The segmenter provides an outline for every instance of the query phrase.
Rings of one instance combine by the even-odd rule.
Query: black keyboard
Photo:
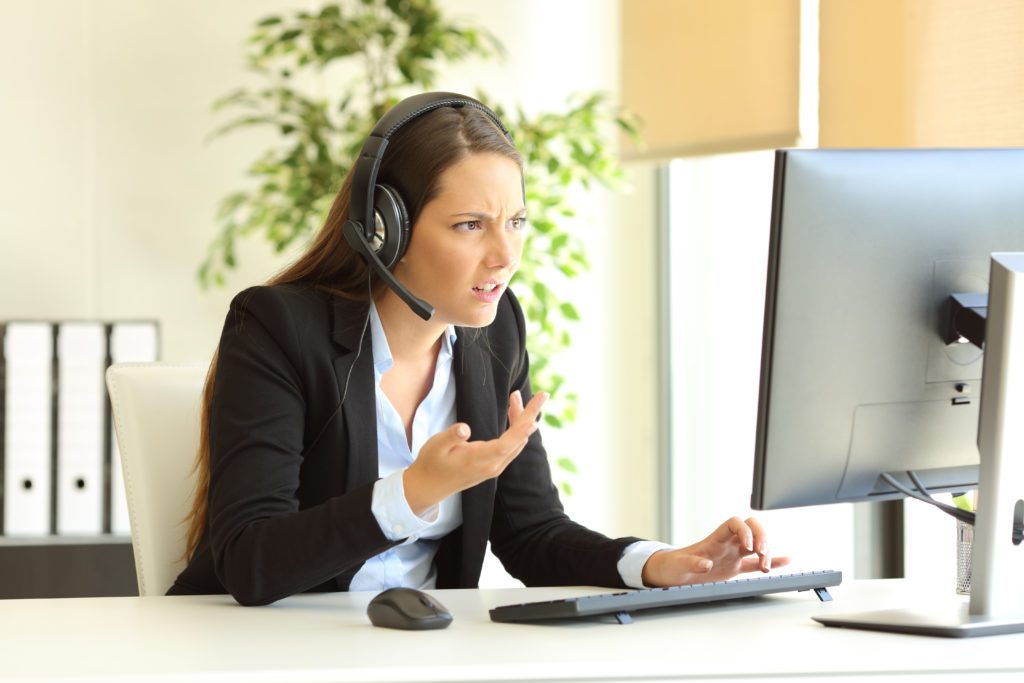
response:
[[[500,606],[490,610],[491,621],[508,622],[587,617],[608,614],[616,615],[620,623],[630,623],[629,613],[638,610],[669,607],[753,597],[782,592],[814,590],[821,601],[831,600],[827,587],[839,585],[843,579],[840,571],[815,571],[802,573],[769,575],[715,582],[660,588],[647,589]]]

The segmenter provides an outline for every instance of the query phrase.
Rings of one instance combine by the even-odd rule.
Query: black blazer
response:
[[[369,330],[361,354],[356,352],[369,303],[349,301],[307,286],[289,285],[246,289],[233,299],[221,337],[210,417],[210,491],[206,532],[190,561],[168,593],[230,593],[242,605],[266,604],[302,591],[345,591],[364,561],[396,545],[385,537],[371,511],[372,489],[378,473],[374,378]],[[624,586],[615,564],[634,538],[610,539],[568,520],[559,501],[538,429],[518,456],[500,476],[462,492],[463,524],[443,538],[435,558],[438,588],[477,587],[488,539],[493,551],[510,573],[528,585],[579,585]],[[531,398],[522,309],[510,291],[501,298],[495,322],[482,330],[459,328],[453,363],[457,418],[471,426],[473,441],[496,438],[507,428],[507,401],[511,391],[520,389],[525,403]],[[342,390],[351,369],[347,397],[341,405]]]

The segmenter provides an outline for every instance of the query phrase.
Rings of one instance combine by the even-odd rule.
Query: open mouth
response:
[[[478,287],[474,287],[473,290],[479,292],[490,293],[494,291],[499,290],[502,286],[501,284],[489,283]]]

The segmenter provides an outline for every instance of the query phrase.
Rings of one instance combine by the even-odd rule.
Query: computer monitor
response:
[[[1024,257],[993,260],[993,253],[1024,252],[1024,149],[779,150],[776,157],[752,504],[756,510],[904,497],[881,476],[887,473],[913,488],[906,471],[915,471],[926,489],[945,492],[979,486],[979,417],[982,404],[993,414],[1008,390],[1024,391],[1023,382],[1010,383],[1006,367],[985,359],[979,346],[950,333],[951,294],[988,295],[990,274],[1024,265]],[[990,594],[985,608],[977,599],[962,624],[998,613]],[[988,322],[987,355],[993,355],[992,327],[1003,323],[1008,311],[992,311]],[[983,535],[985,503],[993,503],[996,491],[981,491],[977,534]],[[1024,466],[1015,465],[1019,477],[1013,495],[1024,498]],[[999,395],[982,399],[982,375]],[[1024,545],[1019,545],[1012,561],[1024,562]],[[974,590],[979,592],[977,551]],[[1024,424],[1024,409],[1015,418]]]

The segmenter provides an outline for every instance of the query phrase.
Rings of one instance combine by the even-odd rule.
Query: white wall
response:
[[[240,186],[245,165],[269,138],[250,132],[204,145],[216,121],[208,111],[212,100],[245,79],[239,46],[254,19],[286,4],[270,1],[219,3],[134,2],[125,0],[46,0],[30,3],[5,2],[0,29],[0,130],[5,161],[0,167],[0,227],[4,235],[0,258],[0,317],[79,318],[157,317],[162,323],[165,360],[206,359],[212,353],[229,299],[236,290],[262,279],[279,262],[257,243],[242,254],[243,267],[226,290],[201,293],[194,273],[216,228],[213,217],[219,197]]]
[[[845,505],[753,512],[750,507],[761,356],[761,348],[774,155],[771,150],[673,160],[669,170],[672,322],[672,475],[674,496],[672,506],[673,541],[679,543],[706,534],[731,515],[754,515],[767,527],[771,554],[791,556],[794,571],[832,569],[853,573],[853,508]]]
[[[41,0],[0,3],[0,256],[0,318],[157,318],[161,322],[164,360],[206,361],[215,347],[230,298],[242,288],[262,281],[286,262],[257,239],[247,240],[239,253],[240,266],[223,290],[199,291],[195,271],[217,229],[214,215],[220,197],[244,186],[246,165],[272,140],[266,133],[244,132],[204,144],[204,138],[224,119],[209,112],[212,100],[251,79],[243,67],[242,42],[256,20],[268,14],[319,4],[278,0],[165,1],[103,0]],[[567,505],[576,518],[610,534],[654,535],[656,515],[654,395],[653,208],[649,170],[636,168],[636,189],[620,198],[603,190],[581,199],[577,224],[587,243],[594,268],[571,291],[585,320],[574,332],[577,345],[561,363],[582,397],[580,422],[563,433],[547,436],[553,452],[573,455],[583,472]],[[466,64],[443,73],[437,88],[473,92],[480,86],[503,104],[521,103],[528,112],[560,108],[571,91],[618,90],[618,4],[617,0],[504,1],[443,0],[440,5],[450,16],[481,24],[500,36],[510,52],[504,64]]]
[[[6,3],[0,13],[0,157],[0,235],[0,317],[68,316],[93,314],[96,298],[96,283],[89,254],[93,248],[92,221],[83,216],[90,199],[85,180],[91,146],[87,141],[87,118],[81,114],[91,98],[82,57],[86,52],[84,31],[85,9],[82,2]]]

